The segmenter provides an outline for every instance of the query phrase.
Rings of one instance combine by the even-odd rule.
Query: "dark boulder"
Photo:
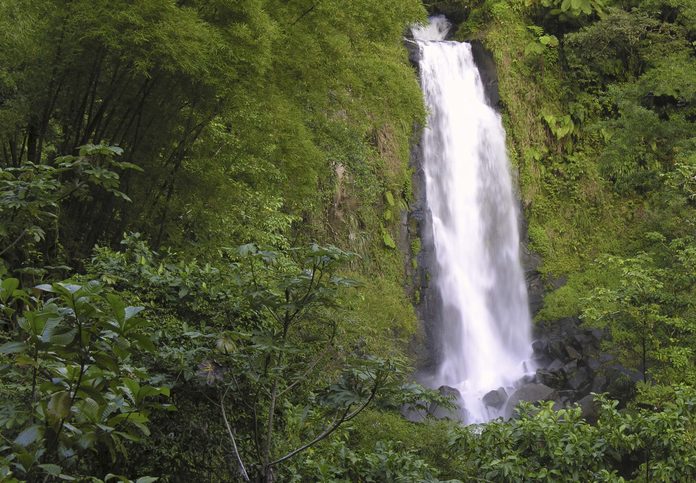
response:
[[[504,417],[508,419],[514,415],[514,409],[520,401],[534,402],[554,400],[556,396],[556,393],[554,389],[543,384],[535,383],[526,383],[514,392],[506,402],[503,412]]]
[[[601,366],[601,365],[600,361],[594,358],[585,358],[585,363],[587,367],[591,370],[595,372],[599,370]]]
[[[567,354],[565,350],[565,345],[561,339],[554,339],[549,341],[548,348],[548,354],[552,357],[563,359],[567,359]]]
[[[592,384],[592,375],[588,369],[584,368],[580,368],[568,381],[568,386],[574,390],[579,396],[583,396],[588,393]]]
[[[561,390],[557,391],[557,396],[558,400],[564,402],[573,401],[576,399],[575,396],[576,394],[574,390],[573,390],[563,389],[565,390]]]
[[[420,48],[416,42],[412,39],[408,38],[404,38],[404,45],[408,52],[409,60],[414,67],[418,68],[421,59],[421,55]]]
[[[565,377],[560,373],[547,370],[543,369],[538,369],[536,372],[536,381],[537,381],[548,386],[557,388],[562,386],[565,381]]]
[[[543,339],[536,339],[532,344],[532,348],[535,353],[540,354],[545,354],[547,350],[548,346],[548,341]]]
[[[581,360],[583,356],[582,355],[573,345],[567,344],[566,343],[565,348],[566,352],[570,358],[570,359],[577,360]]]
[[[502,387],[487,393],[482,399],[483,403],[490,407],[499,408],[504,404],[508,397],[507,391]]]
[[[570,377],[577,371],[578,365],[577,360],[572,360],[568,362],[563,366],[563,372]]]
[[[616,365],[605,370],[605,374],[609,382],[606,387],[606,392],[608,392],[610,397],[619,401],[622,405],[633,399],[636,393],[636,383],[643,378],[637,371],[633,371],[622,366]]]
[[[606,376],[602,374],[598,374],[594,377],[591,388],[591,391],[597,393],[601,393],[606,390],[608,381]]]
[[[598,405],[595,401],[594,396],[590,395],[587,395],[575,403],[581,408],[581,415],[588,423],[593,424],[597,423],[598,415]]]
[[[606,353],[601,353],[599,358],[600,362],[604,364],[614,361],[615,357],[613,355]]]
[[[546,369],[551,372],[557,372],[561,370],[564,366],[565,364],[559,359],[554,359],[554,361],[550,363]]]

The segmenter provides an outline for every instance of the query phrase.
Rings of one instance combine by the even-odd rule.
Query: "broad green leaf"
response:
[[[62,320],[61,318],[53,317],[49,317],[45,322],[41,330],[41,336],[38,338],[45,343],[49,343],[51,339],[54,335],[55,330],[59,325]]]
[[[125,320],[129,320],[130,319],[139,313],[144,310],[144,307],[140,306],[137,307],[129,306],[125,308]]]
[[[395,249],[398,247],[397,246],[391,235],[385,230],[387,229],[383,229],[382,233],[384,245],[389,248],[391,249]]]
[[[77,329],[72,329],[62,333],[52,335],[48,341],[51,344],[58,346],[66,346],[73,342],[77,333]]]
[[[82,402],[78,408],[78,410],[85,414],[90,420],[95,421],[99,421],[99,404],[95,400],[90,397],[86,397]]]
[[[131,481],[127,477],[110,473],[105,476],[104,481],[105,482],[115,479],[122,482],[127,482]]]
[[[19,286],[19,280],[15,278],[10,278],[3,280],[0,286],[0,299],[3,303],[7,302],[12,295]]]
[[[132,334],[131,336],[135,341],[139,347],[149,352],[155,352],[156,348],[153,342],[151,337],[147,334]]]
[[[236,345],[232,338],[227,335],[223,335],[217,339],[215,343],[216,348],[219,352],[227,354],[232,353],[236,351]]]
[[[62,469],[62,467],[58,465],[54,464],[42,464],[38,465],[38,467],[45,471],[48,474],[52,476],[57,476],[61,473]]]
[[[64,419],[70,414],[71,404],[71,396],[66,390],[58,393],[53,394],[48,404],[48,414],[56,420]]]
[[[14,342],[9,342],[0,346],[0,354],[10,354],[14,353],[23,352],[28,349],[28,345],[23,342],[16,341]]]
[[[106,298],[112,310],[112,312],[120,326],[126,318],[126,308],[125,303],[122,298],[116,295],[112,294],[107,294]]]
[[[239,246],[238,251],[239,255],[243,257],[245,257],[249,255],[254,254],[257,252],[257,247],[253,244],[249,243],[251,244],[247,244]]]
[[[138,394],[140,390],[140,384],[134,379],[127,378],[123,380],[123,386],[121,386],[124,390],[125,393],[133,403],[133,404],[137,404],[138,400]]]
[[[56,284],[55,283],[54,287],[59,287],[65,291],[70,294],[73,294],[80,290],[83,286],[76,284],[72,284],[60,282]]]
[[[14,442],[22,447],[26,447],[30,445],[34,442],[40,437],[41,433],[41,429],[39,425],[34,425],[24,430],[15,438]]]

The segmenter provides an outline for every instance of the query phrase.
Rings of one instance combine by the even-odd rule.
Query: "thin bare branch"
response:
[[[348,406],[340,418],[327,429],[323,432],[307,443],[288,453],[284,456],[272,462],[268,463],[267,467],[270,467],[283,462],[291,458],[301,452],[309,448],[320,441],[324,439],[334,432],[343,423],[352,419],[368,406],[375,396],[380,384],[379,375],[376,379],[370,395],[364,403],[353,412],[349,413],[351,405]]]
[[[239,471],[244,481],[250,481],[250,479],[244,465],[240,455],[236,444],[236,440],[234,436],[234,432],[231,427],[228,420],[226,413],[224,400],[227,393],[228,388],[221,396],[221,410],[224,422],[227,430],[232,442],[233,446],[234,455],[238,463],[239,467]]]

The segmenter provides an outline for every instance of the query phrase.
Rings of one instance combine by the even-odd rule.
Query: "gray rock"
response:
[[[551,356],[561,359],[566,359],[566,353],[563,342],[560,340],[551,340],[548,345],[548,351]]]
[[[600,393],[604,392],[607,386],[608,379],[603,374],[599,374],[594,377],[591,388],[591,392]]]
[[[585,360],[587,367],[591,370],[596,372],[601,366],[601,364],[597,359],[593,358],[589,358]]]
[[[559,387],[563,385],[564,379],[563,375],[558,372],[552,372],[548,370],[538,369],[536,372],[536,380],[541,383],[551,387]]]
[[[553,372],[557,372],[563,369],[564,363],[559,359],[555,359],[547,368],[548,371]]]
[[[562,370],[570,377],[577,371],[577,360],[572,360],[564,365]]]
[[[536,339],[532,344],[532,348],[535,353],[537,353],[542,354],[546,352],[548,347],[548,343],[546,340],[542,339]]]
[[[529,383],[522,386],[514,392],[506,402],[503,412],[505,418],[508,419],[513,416],[514,409],[520,401],[534,402],[541,401],[546,401],[555,399],[556,393],[554,389],[543,384],[533,383]]]
[[[598,417],[598,411],[597,404],[595,404],[594,396],[590,395],[587,395],[575,403],[581,408],[582,417],[589,423],[594,425],[597,421]]]
[[[520,384],[536,383],[536,379],[535,375],[527,374],[526,374],[517,382]]]
[[[412,39],[404,38],[404,44],[409,54],[409,60],[414,66],[418,66],[421,58],[420,50],[416,42]]]
[[[557,290],[562,287],[567,283],[567,277],[565,276],[560,276],[562,277],[555,278],[551,278],[548,282],[552,290]]]
[[[589,371],[585,368],[580,368],[568,381],[568,385],[574,390],[579,392],[583,392],[587,391],[590,387],[592,382]]]
[[[574,360],[581,360],[582,358],[582,354],[571,345],[567,344],[565,347],[565,349],[569,357]]]
[[[553,409],[554,411],[558,411],[567,407],[567,405],[566,403],[562,401],[556,400],[555,402],[554,400]]]
[[[438,388],[438,392],[443,396],[447,396],[453,398],[453,399],[457,399],[461,398],[461,395],[458,389],[449,386],[443,385]]]
[[[428,410],[428,415],[429,415],[436,419],[448,419],[454,421],[463,421],[463,418],[460,413],[461,412],[459,407],[451,408],[444,407],[439,405],[440,404],[432,403]]]
[[[613,355],[605,353],[601,353],[603,354],[600,354],[600,362],[605,363],[607,363],[612,361],[616,358]]]
[[[496,64],[492,53],[486,49],[482,42],[473,40],[475,41],[471,42],[472,55],[478,68],[482,84],[483,85],[487,101],[490,106],[495,107],[499,105],[500,99],[498,88],[498,80]],[[457,6],[454,11],[461,10],[461,7]],[[448,18],[451,18],[448,14]]]
[[[487,393],[482,399],[483,403],[489,406],[496,408],[500,408],[504,404],[508,397],[507,391],[502,387]]]

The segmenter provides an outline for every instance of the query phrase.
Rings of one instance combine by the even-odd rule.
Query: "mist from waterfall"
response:
[[[437,343],[439,350],[438,367],[426,382],[431,387],[452,386],[461,392],[461,416],[465,423],[481,423],[502,415],[502,409],[485,405],[482,399],[487,392],[503,387],[509,395],[516,382],[536,369],[531,365],[531,325],[525,281],[519,258],[518,214],[505,145],[505,134],[499,114],[487,103],[484,88],[469,44],[444,40],[450,25],[444,17],[432,17],[429,25],[414,28],[413,33],[420,50],[420,74],[428,115],[423,141],[423,154],[427,204],[430,211],[436,265],[432,282],[442,300]]]

